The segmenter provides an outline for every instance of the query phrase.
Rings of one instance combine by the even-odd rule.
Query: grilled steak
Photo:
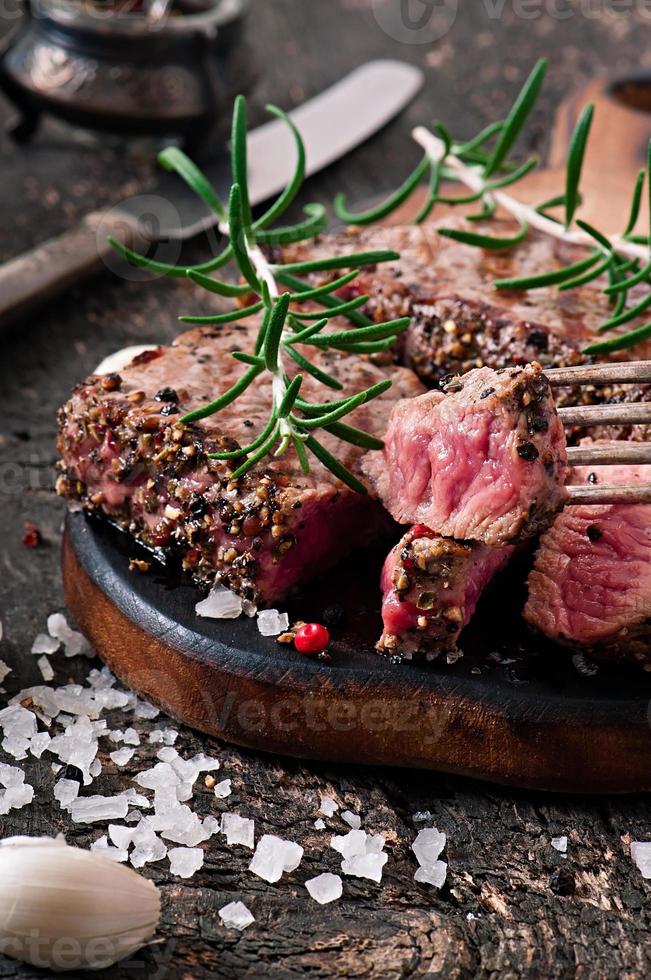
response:
[[[524,614],[530,625],[561,644],[585,649],[592,655],[609,659],[628,659],[651,665],[651,504],[618,504],[613,505],[573,505],[565,508],[542,538],[528,582],[529,593]],[[632,483],[651,480],[651,466],[577,467],[571,482]]]
[[[476,367],[498,368],[538,361],[544,368],[591,362],[580,350],[595,337],[596,327],[613,313],[598,281],[564,293],[552,286],[524,293],[494,289],[494,279],[537,274],[585,257],[585,249],[567,245],[534,231],[521,246],[505,252],[489,252],[438,236],[437,227],[470,226],[457,216],[420,226],[356,229],[334,240],[325,238],[308,248],[301,244],[285,251],[287,260],[354,249],[394,249],[402,255],[398,262],[382,264],[372,271],[362,271],[356,280],[341,293],[347,298],[362,294],[370,294],[367,312],[379,321],[405,315],[413,316],[402,350],[402,358],[430,388],[451,374],[462,374]],[[651,386],[610,386],[597,389],[578,388],[560,390],[558,404],[635,401],[651,397]],[[594,437],[651,439],[651,427],[632,426],[593,432]],[[651,357],[651,342],[634,348],[635,358]],[[634,326],[643,319],[625,325],[627,330]],[[627,351],[615,356],[627,359]]]
[[[391,415],[383,453],[369,455],[363,464],[387,509],[398,522],[424,524],[443,536],[463,540],[477,540],[494,547],[529,538],[544,529],[565,500],[564,486],[566,455],[564,435],[547,380],[538,364],[494,371],[483,367],[450,382],[443,393],[434,391],[397,405]]]
[[[258,325],[195,329],[180,336],[171,346],[141,355],[117,376],[93,377],[78,385],[61,411],[58,446],[63,459],[58,493],[82,500],[87,509],[102,512],[148,546],[181,555],[184,567],[199,581],[211,582],[216,578],[261,605],[281,598],[296,584],[337,561],[381,531],[389,520],[378,501],[350,491],[313,458],[311,474],[303,475],[293,450],[278,460],[266,458],[237,482],[229,477],[241,460],[223,462],[207,459],[207,453],[232,450],[251,441],[268,420],[272,385],[264,376],[233,404],[212,417],[187,427],[176,424],[179,417],[215,398],[241,376],[242,368],[228,355],[231,350],[251,349]],[[389,411],[395,402],[424,390],[410,370],[393,366],[379,367],[360,356],[319,353],[310,348],[310,357],[341,380],[350,395],[388,376],[395,384],[380,400],[359,408],[351,417],[352,423],[380,435],[386,427]],[[322,432],[321,441],[358,475],[363,451]],[[327,400],[323,386],[306,377],[304,395],[315,402]]]
[[[383,595],[382,611],[384,631],[377,647],[380,651],[409,659],[414,653],[425,653],[428,660],[447,653],[449,661],[457,658],[457,638],[473,614],[478,600],[487,584],[508,562],[514,549],[510,547],[495,549],[478,543],[460,542],[437,535],[422,524],[411,528],[387,557],[383,570],[381,584]]]

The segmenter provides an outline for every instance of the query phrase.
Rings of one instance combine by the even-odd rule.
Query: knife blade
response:
[[[9,325],[79,282],[102,269],[114,254],[106,241],[109,232],[126,244],[137,242],[140,248],[156,241],[185,240],[208,229],[219,220],[176,176],[162,172],[156,187],[145,195],[128,199],[105,212],[92,212],[76,227],[0,266],[0,328]],[[419,68],[399,61],[381,60],[362,65],[342,80],[290,113],[306,145],[306,175],[314,174],[351,151],[381,129],[407,105],[422,87],[424,77]],[[251,131],[248,138],[249,184],[252,205],[261,204],[281,191],[292,176],[296,151],[288,128],[277,119]],[[225,151],[201,166],[219,193],[227,194],[230,184],[230,159]]]

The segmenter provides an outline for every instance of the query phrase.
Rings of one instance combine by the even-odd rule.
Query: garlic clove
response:
[[[126,866],[114,862],[98,853],[69,846],[62,839],[15,837],[0,842],[0,953],[39,967],[61,971],[77,969],[102,969],[132,954],[150,941],[156,930],[160,917],[160,895],[155,885]]]

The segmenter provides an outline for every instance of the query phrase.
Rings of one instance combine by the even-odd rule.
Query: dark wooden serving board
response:
[[[323,760],[439,769],[509,784],[560,791],[617,792],[651,789],[650,677],[634,669],[601,667],[594,676],[584,676],[573,664],[567,652],[526,634],[519,613],[523,601],[521,578],[515,574],[485,596],[463,642],[465,656],[455,664],[393,664],[377,655],[372,646],[380,631],[378,581],[382,554],[369,554],[365,568],[354,571],[344,566],[319,579],[286,607],[293,618],[341,621],[334,629],[330,663],[300,656],[295,650],[259,634],[254,620],[216,621],[197,618],[194,607],[200,596],[195,588],[154,570],[146,574],[129,573],[128,560],[138,550],[113,529],[75,512],[67,517],[63,560],[67,602],[78,623],[108,665],[126,684],[158,703],[177,719],[212,735],[262,751]]]
[[[125,683],[158,703],[182,722],[240,745],[293,756],[346,762],[433,768],[509,784],[560,791],[613,792],[651,790],[651,676],[631,668],[600,667],[595,676],[586,676],[575,667],[569,653],[527,633],[521,619],[523,570],[514,572],[483,598],[477,615],[463,636],[464,658],[455,664],[391,664],[372,649],[380,630],[378,583],[382,554],[369,555],[366,569],[353,572],[342,566],[313,584],[288,607],[292,619],[323,621],[328,606],[342,609],[342,625],[335,630],[330,663],[300,657],[295,651],[260,636],[252,620],[221,622],[199,619],[193,610],[200,594],[186,583],[171,584],[168,575],[129,573],[128,560],[136,551],[115,532],[76,513],[67,518],[63,566],[67,602],[76,619],[104,660]],[[569,100],[558,113],[548,168],[517,191],[533,202],[558,192],[564,180],[560,164],[575,117],[588,96],[597,102],[593,149],[587,159],[582,186],[587,216],[593,220],[603,194],[604,161],[617,155],[616,178],[600,228],[617,232],[638,167],[643,163],[651,127],[651,116],[617,102],[606,87],[595,82],[582,97]]]

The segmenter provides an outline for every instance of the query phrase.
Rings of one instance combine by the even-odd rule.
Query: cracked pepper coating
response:
[[[364,461],[364,470],[373,481],[379,496],[395,520],[404,524],[423,524],[439,534],[459,541],[474,540],[495,547],[528,539],[546,528],[567,497],[564,485],[567,456],[564,433],[546,377],[537,363],[523,367],[495,370],[481,367],[449,382],[443,392],[433,391],[397,405],[390,416],[383,453],[371,454]]]
[[[481,594],[490,581],[508,562],[513,552],[513,547],[494,549],[478,543],[461,542],[439,536],[423,525],[411,527],[387,557],[382,573],[381,586],[383,595],[382,612],[384,631],[376,647],[380,652],[409,659],[416,654],[425,654],[428,660],[444,654],[450,662],[460,656],[457,645],[460,634],[472,617]]]
[[[208,460],[207,453],[232,450],[251,441],[266,423],[271,403],[271,379],[263,375],[237,401],[214,416],[185,427],[177,419],[220,395],[242,374],[242,366],[228,355],[232,350],[251,349],[259,324],[250,321],[221,328],[201,328],[184,333],[171,345],[138,356],[118,375],[92,376],[78,386],[60,411],[58,445],[62,460],[57,489],[60,494],[83,502],[85,509],[103,513],[147,546],[166,554],[175,553],[197,581],[211,583],[216,578],[258,604],[272,603],[284,597],[294,586],[344,557],[386,530],[388,518],[378,500],[352,492],[312,457],[310,475],[304,476],[293,450],[278,460],[267,457],[242,478],[232,482],[230,474],[241,462]],[[380,366],[361,356],[309,351],[310,357],[344,384],[340,397],[353,394],[389,376],[394,386],[379,399],[354,411],[349,422],[381,437],[395,401],[422,393],[422,387],[410,370],[392,365]],[[363,451],[324,432],[318,435],[323,444],[360,477]],[[306,376],[303,392],[310,401],[329,400],[328,389]]]

